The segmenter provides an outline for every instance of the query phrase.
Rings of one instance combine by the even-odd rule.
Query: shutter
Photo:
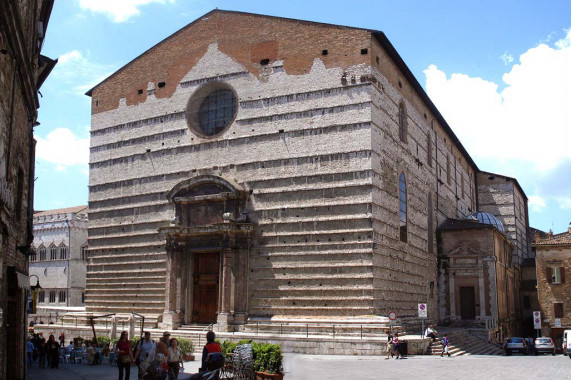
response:
[[[548,283],[552,283],[552,269],[551,267],[547,267],[546,269],[546,273],[547,281]]]
[[[560,283],[563,284],[565,283],[565,268],[563,267],[558,268],[560,269]]]

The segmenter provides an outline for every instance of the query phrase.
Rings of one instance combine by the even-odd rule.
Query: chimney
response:
[[[548,233],[548,236],[551,236],[549,237],[553,236],[553,231],[550,229]]]

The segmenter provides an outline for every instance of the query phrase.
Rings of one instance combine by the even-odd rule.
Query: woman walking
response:
[[[49,364],[50,369],[51,368],[58,368],[59,366],[59,351],[60,347],[53,334],[52,333],[49,337],[47,344],[47,352]]]
[[[130,341],[129,340],[127,331],[122,331],[120,338],[116,345],[115,352],[118,358],[119,380],[130,380],[130,367],[134,364],[134,360],[132,354]],[[122,376],[125,372],[125,377]]]
[[[168,348],[168,355],[167,359],[168,369],[168,374],[169,380],[173,380],[178,379],[179,371],[181,367],[184,369],[184,366],[182,358],[182,351],[178,346],[178,342],[176,338],[172,338],[170,342],[170,346]]]

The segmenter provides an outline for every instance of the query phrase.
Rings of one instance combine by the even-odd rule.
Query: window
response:
[[[563,318],[564,316],[564,304],[562,303],[554,303],[554,318]]]
[[[66,302],[66,291],[60,291],[59,294],[59,303],[63,303]]]
[[[41,290],[38,294],[38,303],[45,303],[45,293],[42,291]]]
[[[50,260],[57,260],[57,254],[58,248],[54,245],[52,244],[50,247]]]
[[[238,108],[238,100],[234,91],[231,86],[224,82],[211,82],[198,89],[189,99],[186,110],[186,117],[189,127],[198,134],[206,137],[218,135],[231,125],[236,115]]]
[[[561,284],[565,283],[565,268],[563,267],[547,267],[547,272],[546,276],[549,283],[556,284]]]
[[[51,303],[55,303],[56,297],[56,292],[52,290],[51,292],[50,290],[49,297],[49,302]]]
[[[34,248],[34,252],[31,256],[30,254],[30,262],[36,262],[37,260],[37,253]]]
[[[446,166],[447,178],[447,182],[450,186],[451,182],[451,171],[450,158],[448,154],[446,154]]]
[[[429,193],[427,199],[427,210],[428,208],[427,217],[428,218],[427,225],[427,238],[428,252],[433,254],[434,250],[434,241],[433,220],[433,216],[432,197],[432,193]]]
[[[67,246],[64,246],[66,245],[62,243],[59,248],[59,259],[62,260],[66,260],[67,258]]]
[[[530,309],[531,307],[530,296],[526,295],[523,298],[523,302],[525,310],[526,309]]]
[[[401,141],[406,142],[407,134],[407,118],[406,109],[403,101],[399,105],[399,137]]]
[[[432,131],[429,130],[427,136],[427,163],[429,167],[432,167],[432,140],[431,135]]]
[[[399,179],[399,221],[400,241],[407,243],[407,192],[405,175],[401,172]]]
[[[85,245],[81,247],[81,260],[85,260],[84,261],[88,259],[88,256],[87,245]]]
[[[46,249],[42,244],[39,248],[39,260],[41,261],[45,261],[46,259]]]

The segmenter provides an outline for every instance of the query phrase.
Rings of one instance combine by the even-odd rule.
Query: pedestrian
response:
[[[446,333],[444,336],[442,340],[442,347],[443,345],[442,351],[440,355],[442,357],[445,352],[450,358],[449,347],[449,341]]]
[[[130,342],[128,338],[128,331],[123,331],[120,336],[120,340],[116,343],[115,352],[117,354],[118,360],[117,362],[119,371],[119,380],[130,380],[130,368],[134,361],[132,353],[131,348]]]
[[[395,332],[393,338],[393,352],[395,353],[396,357],[396,359],[402,358],[402,356],[400,352],[400,342],[398,337],[398,333]]]
[[[433,325],[429,325],[426,330],[425,333],[425,337],[429,337],[432,338],[432,342],[435,342],[437,334],[437,332],[434,328]]]
[[[168,374],[169,380],[177,380],[181,366],[184,370],[184,366],[182,358],[182,352],[178,345],[178,341],[176,338],[172,338],[170,342],[172,344],[168,348],[168,358],[167,356]]]
[[[161,342],[165,343],[166,347],[168,348],[170,345],[170,336],[171,334],[167,331],[166,330],[163,334],[163,337],[161,338],[160,339]]]
[[[34,352],[35,348],[34,344],[32,343],[32,339],[33,338],[29,337],[27,343],[27,357],[28,367],[32,367],[33,357]]]
[[[149,356],[155,345],[155,342],[151,339],[151,335],[149,331],[145,331],[144,334],[144,338],[137,343],[135,355],[134,356],[135,362],[138,367],[138,378],[141,380],[145,372],[141,365],[141,363],[145,362]]]
[[[212,331],[208,331],[206,335],[207,344],[204,346],[202,356],[202,365],[198,373],[194,374],[190,377],[190,380],[201,380],[206,373],[211,371],[208,367],[208,360],[210,354],[217,354],[221,353],[221,347],[215,340],[215,333]],[[216,369],[217,365],[214,365],[212,370]],[[218,367],[219,368],[223,363],[222,361]]]
[[[59,351],[60,347],[53,334],[52,333],[49,337],[47,344],[47,348],[48,364],[50,368],[56,368],[56,370],[59,366]]]
[[[38,350],[39,358],[39,367],[41,368],[45,368],[46,360],[47,345],[45,339],[42,337],[39,342]]]
[[[387,354],[386,360],[387,360],[394,355],[393,335],[392,334],[390,331],[391,330],[386,330],[385,332],[387,336],[386,354]]]

